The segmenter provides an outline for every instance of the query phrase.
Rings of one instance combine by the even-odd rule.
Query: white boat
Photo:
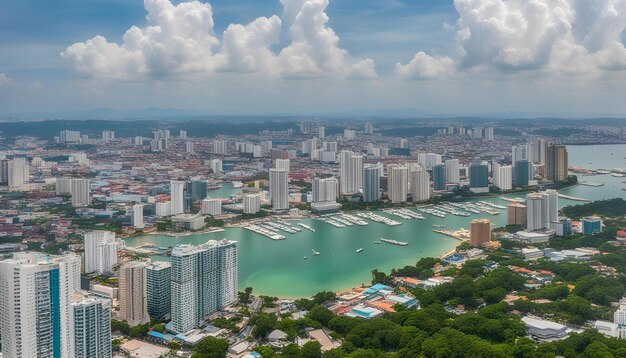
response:
[[[243,183],[240,181],[233,181],[232,184],[234,188],[241,188],[243,187]]]
[[[356,250],[356,253],[360,253],[363,252],[364,249],[362,248],[360,248]]]
[[[387,239],[381,238],[380,240],[387,243],[400,246],[406,246],[410,243],[406,242],[402,242],[394,240]]]
[[[307,259],[307,256],[304,256],[304,259]]]
[[[311,227],[310,226],[303,223],[299,223],[299,227],[300,226],[312,232],[315,232],[315,229]]]
[[[320,252],[318,252],[313,249],[312,248],[312,253],[315,257],[316,256],[320,255]]]

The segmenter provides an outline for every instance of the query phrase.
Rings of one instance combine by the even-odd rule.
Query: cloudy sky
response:
[[[23,0],[6,2],[0,7],[0,113],[81,110],[100,107],[131,109],[150,107],[192,109],[218,114],[318,114],[386,111],[449,115],[556,115],[574,118],[589,115],[626,115],[626,0],[224,0],[198,1],[158,0]]]

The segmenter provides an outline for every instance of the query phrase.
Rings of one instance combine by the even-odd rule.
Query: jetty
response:
[[[591,202],[591,200],[582,198],[574,197],[566,195],[560,193],[557,195],[561,198],[562,198],[574,201],[589,202]]]

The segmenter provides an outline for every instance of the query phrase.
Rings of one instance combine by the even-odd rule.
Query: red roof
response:
[[[617,237],[626,237],[626,231],[620,230],[621,231],[617,231]]]

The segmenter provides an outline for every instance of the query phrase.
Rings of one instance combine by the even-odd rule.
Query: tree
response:
[[[334,315],[331,311],[322,306],[318,305],[314,307],[313,307],[307,315],[307,317],[313,320],[318,322],[324,326],[328,326],[329,323],[331,319],[333,319]]]
[[[243,305],[248,303],[250,300],[253,290],[253,288],[251,287],[246,287],[243,292],[238,292],[238,295],[239,303]]]
[[[229,345],[227,341],[222,339],[218,339],[213,337],[208,336],[202,340],[193,347],[192,354],[191,358],[222,358],[226,357],[227,350]]]
[[[266,336],[274,329],[276,322],[275,317],[267,314],[262,313],[252,319],[252,324],[256,325],[253,331],[253,335],[257,338],[262,338]]]

